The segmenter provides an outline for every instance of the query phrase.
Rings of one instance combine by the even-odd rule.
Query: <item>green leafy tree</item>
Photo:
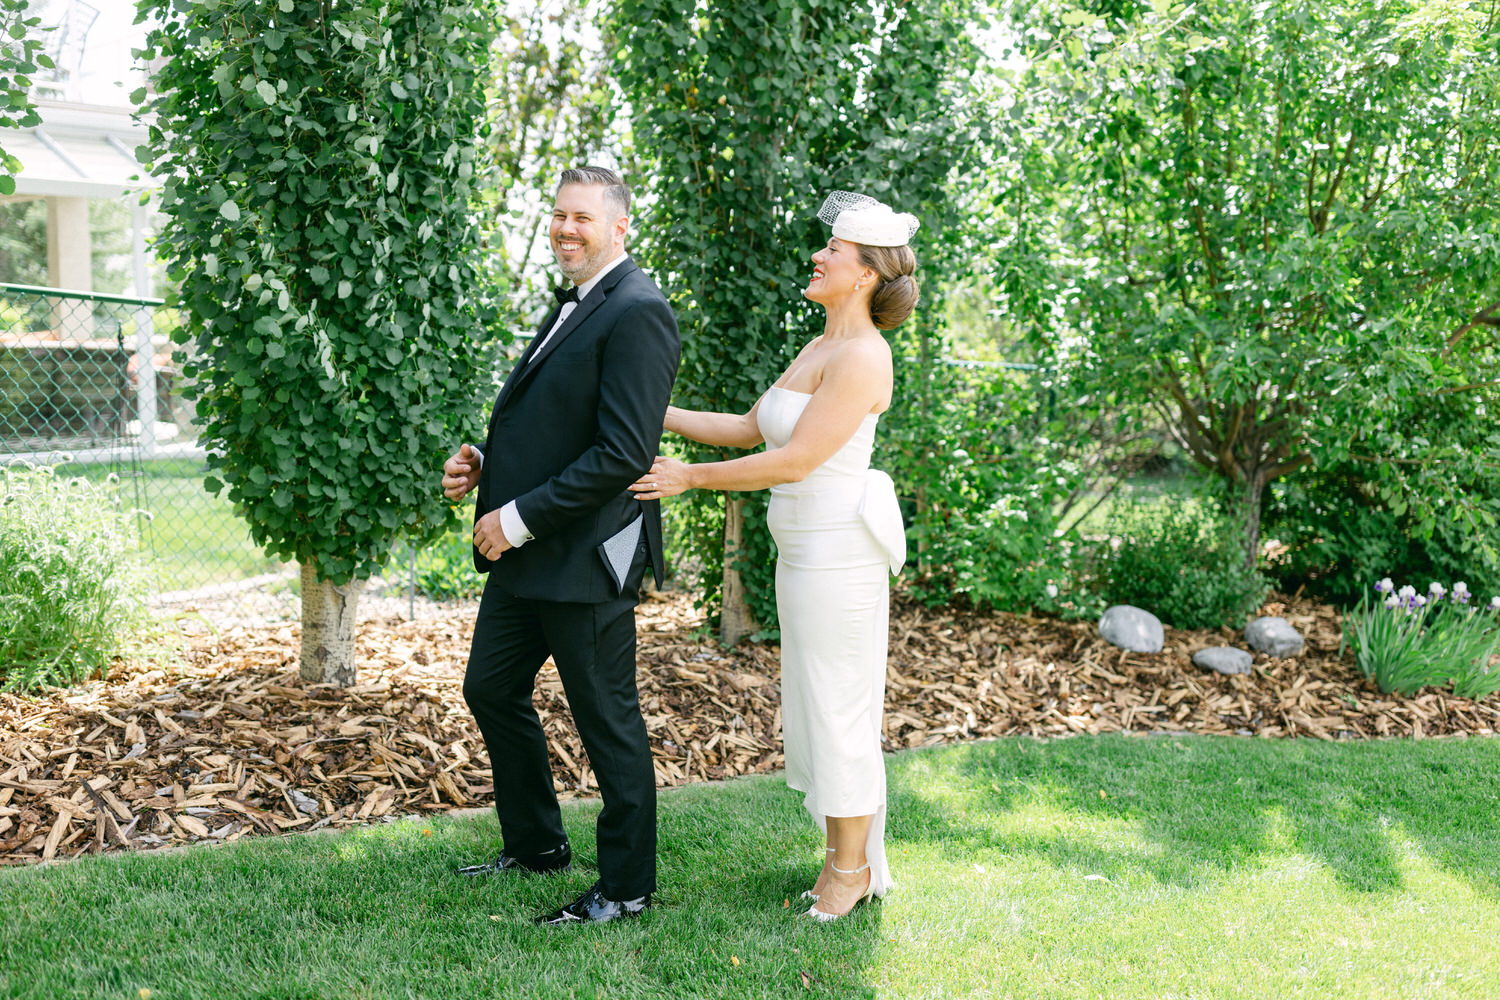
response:
[[[28,0],[0,0],[0,128],[32,128],[42,123],[35,104],[30,98],[31,76],[40,68],[55,68],[52,59],[43,52],[42,34],[51,28],[41,28],[41,16],[33,14],[27,17],[32,5]],[[23,164],[0,145],[0,195],[10,195],[16,191],[15,176]]]
[[[634,133],[654,204],[637,230],[646,260],[673,297],[683,335],[683,356],[674,401],[689,408],[744,412],[806,342],[820,332],[821,312],[801,300],[811,253],[828,239],[815,211],[829,189],[859,190],[918,214],[925,224],[914,249],[930,274],[951,210],[943,194],[950,173],[972,148],[965,140],[982,115],[962,103],[964,68],[975,62],[966,34],[968,5],[930,0],[876,9],[866,5],[783,0],[687,5],[666,0],[621,0],[613,18],[624,58],[615,75],[633,111]],[[775,620],[773,546],[764,522],[764,493],[692,498],[693,549],[711,578],[722,572],[722,636],[728,643]],[[689,446],[685,454],[694,461],[725,457],[718,450]],[[925,345],[920,318],[912,335]]]
[[[483,225],[490,238],[486,258],[514,316],[538,305],[543,312],[553,303],[548,290],[557,282],[553,260],[541,235],[551,212],[551,202],[536,192],[549,190],[563,169],[600,160],[600,154],[617,152],[627,139],[618,132],[607,57],[613,41],[597,28],[599,0],[557,0],[542,4],[506,0],[492,50],[493,79],[488,90],[488,125],[479,168]]]
[[[473,395],[488,361],[474,340],[486,319],[484,272],[477,263],[473,179],[493,10],[473,3],[288,0],[222,0],[195,4],[142,0],[141,16],[157,15],[143,56],[159,64],[147,161],[164,182],[162,243],[177,274],[186,321],[179,338],[196,346],[183,371],[194,383],[201,440],[209,451],[209,490],[225,489],[257,541],[271,554],[302,565],[302,676],[345,684],[353,681],[352,640],[358,589],[380,566],[398,536],[430,536],[451,522],[434,474],[455,441],[473,437],[481,409]]]
[[[1496,333],[1500,321],[1500,48],[1500,4],[1438,0],[1341,0],[1324,4],[1197,4],[1154,0],[1110,8],[1041,2],[1010,8],[1018,45],[1031,60],[1015,94],[1030,138],[1017,154],[1029,194],[1020,203],[1011,302],[1099,390],[1147,402],[1193,460],[1217,475],[1240,513],[1246,562],[1256,559],[1265,485],[1315,463],[1411,463],[1384,486],[1458,492],[1488,455],[1421,413],[1452,394],[1495,413]]]

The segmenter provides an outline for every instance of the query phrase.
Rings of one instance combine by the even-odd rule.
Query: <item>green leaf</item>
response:
[[[277,97],[277,92],[275,86],[265,80],[261,80],[256,83],[255,88],[256,92],[265,103],[268,106],[275,104]]]
[[[241,217],[240,209],[232,199],[223,202],[219,207],[219,213],[225,219],[231,222],[238,221]]]
[[[337,292],[338,299],[346,299],[351,295],[353,290],[351,282],[347,280],[341,280],[338,285]]]

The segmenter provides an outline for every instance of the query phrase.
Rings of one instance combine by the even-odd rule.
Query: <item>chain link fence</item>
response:
[[[59,475],[97,480],[116,477],[121,503],[136,512],[151,604],[165,611],[192,610],[214,619],[292,616],[297,612],[291,569],[266,557],[252,541],[245,523],[234,515],[227,499],[209,494],[203,484],[207,470],[203,451],[194,439],[192,404],[183,399],[181,375],[171,358],[170,332],[177,319],[159,300],[0,284],[0,466],[18,463],[53,467]]]

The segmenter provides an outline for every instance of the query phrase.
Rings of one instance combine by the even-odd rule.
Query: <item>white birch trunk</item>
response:
[[[743,500],[731,498],[726,505],[724,536],[723,572],[721,596],[721,643],[727,647],[733,647],[744,637],[755,631],[755,625],[741,576],[734,566],[743,537]]]
[[[313,564],[305,563],[301,565],[301,601],[302,615],[300,675],[304,680],[346,687],[355,682],[354,644],[358,598],[367,581],[356,578],[341,586],[319,580]]]

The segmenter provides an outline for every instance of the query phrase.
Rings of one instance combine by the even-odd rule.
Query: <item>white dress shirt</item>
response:
[[[500,508],[500,517],[502,532],[513,547],[518,548],[535,538],[522,520],[514,500],[507,503]],[[589,295],[607,274],[628,258],[624,252],[601,267],[592,277],[577,286],[577,295],[579,302]],[[570,302],[563,303],[557,319],[545,335],[532,356],[533,360],[580,303]],[[483,464],[483,455],[480,451],[480,468]]]

